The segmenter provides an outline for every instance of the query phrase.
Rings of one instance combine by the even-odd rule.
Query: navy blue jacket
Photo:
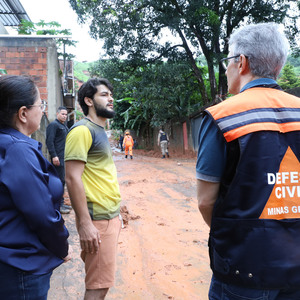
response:
[[[60,199],[63,192],[63,187],[61,181],[57,176],[54,167],[44,158],[41,150],[42,144],[28,137],[16,130],[9,128],[0,130],[0,243],[0,261],[16,268],[35,274],[44,274],[51,271],[63,262],[62,258],[66,257],[68,253],[68,232],[64,225],[64,221],[59,211]]]
[[[54,121],[49,124],[46,130],[46,144],[51,157],[51,158],[55,157],[59,157],[61,162],[62,163],[63,163],[64,153],[65,143],[66,137],[68,133],[68,127],[64,124],[63,124],[56,119]]]

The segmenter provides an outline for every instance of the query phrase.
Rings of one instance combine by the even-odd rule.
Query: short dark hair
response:
[[[12,122],[13,116],[17,113],[19,109],[23,106],[29,107],[34,104],[38,95],[38,91],[37,87],[34,82],[30,77],[26,76],[6,75],[0,77],[0,127],[12,127]]]
[[[64,106],[60,106],[59,108],[58,106],[57,112],[60,112],[62,110],[66,110],[68,109]]]
[[[105,85],[111,92],[113,92],[113,88],[109,81],[107,79],[103,78],[91,78],[86,82],[82,85],[78,91],[78,100],[84,114],[86,117],[88,114],[88,107],[85,102],[84,99],[86,97],[93,99],[94,96],[97,91],[97,86],[101,85]]]

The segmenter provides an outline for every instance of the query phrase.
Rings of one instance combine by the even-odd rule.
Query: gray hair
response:
[[[231,55],[236,55],[243,54],[248,57],[249,65],[252,74],[256,76],[261,77],[276,79],[285,63],[289,49],[289,43],[284,33],[280,31],[279,25],[274,23],[260,23],[256,24],[253,24],[237,29],[231,36],[229,40],[229,46]]]

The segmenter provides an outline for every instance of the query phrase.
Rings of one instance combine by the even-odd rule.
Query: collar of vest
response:
[[[260,87],[254,87],[228,99],[223,102],[211,107],[206,110],[212,117],[221,131],[226,141],[229,142],[247,134],[259,131],[277,131],[283,133],[298,130],[300,130],[300,103],[299,98],[276,89]]]

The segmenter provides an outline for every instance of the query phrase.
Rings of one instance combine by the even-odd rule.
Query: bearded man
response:
[[[96,299],[104,299],[110,287],[114,285],[115,278],[117,245],[122,221],[120,215],[120,204],[121,200],[116,169],[112,156],[110,145],[104,128],[106,120],[114,117],[115,113],[113,109],[113,88],[107,79],[93,78],[82,85],[78,92],[78,99],[83,112],[86,117],[71,128],[66,140],[65,157],[66,181],[72,205],[76,215],[76,223],[82,251],[81,257],[85,264],[86,275],[85,280],[85,300]]]

